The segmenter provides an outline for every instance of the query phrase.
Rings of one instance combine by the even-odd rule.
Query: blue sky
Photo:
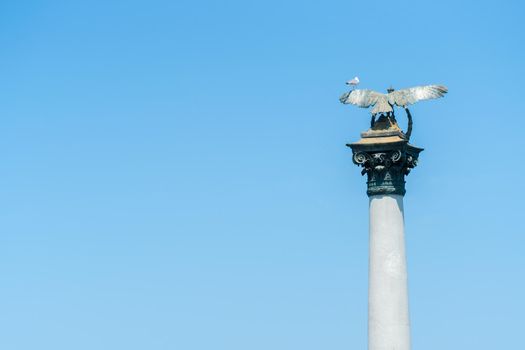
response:
[[[525,144],[520,110],[524,85],[524,5],[518,1],[371,1],[47,1],[5,2],[0,5],[0,348],[14,350],[158,349],[197,350],[366,349],[367,316],[368,201],[365,182],[344,143],[355,141],[369,123],[367,111],[341,105],[337,99],[347,89],[343,82],[358,74],[362,87],[380,90],[432,83],[446,84],[451,92],[443,100],[420,103],[412,108],[414,119],[413,143],[425,148],[418,167],[409,175],[405,205],[411,311],[414,350],[522,348],[523,315],[525,311],[523,181]]]

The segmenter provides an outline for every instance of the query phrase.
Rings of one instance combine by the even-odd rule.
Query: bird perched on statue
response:
[[[344,94],[340,97],[340,101],[344,104],[352,104],[362,108],[375,107],[370,111],[373,116],[380,114],[393,114],[393,106],[396,105],[404,108],[419,101],[442,97],[449,91],[445,86],[437,85],[421,86],[399,90],[395,90],[392,88],[387,89],[387,94],[380,93],[375,91],[366,89],[360,90],[352,90]],[[346,84],[350,84],[356,77]]]
[[[352,86],[354,89],[360,82],[360,81],[358,77],[357,76],[352,79],[346,82],[346,84]]]

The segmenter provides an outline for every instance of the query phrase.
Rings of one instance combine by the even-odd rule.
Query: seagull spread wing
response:
[[[433,99],[439,98],[444,96],[449,90],[444,86],[438,85],[429,85],[427,86],[422,86],[394,91],[388,94],[388,102],[392,105],[397,105],[403,107],[417,102],[422,100]]]
[[[367,108],[371,106],[375,105],[380,98],[386,95],[370,90],[365,89],[363,90],[353,90],[344,94],[340,97],[340,101],[345,104],[352,104],[362,108]]]

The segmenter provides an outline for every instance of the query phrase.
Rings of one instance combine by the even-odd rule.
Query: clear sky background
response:
[[[525,85],[525,6],[519,1],[157,1],[90,1],[3,1],[0,10],[0,348],[12,350],[157,350],[271,350],[367,349],[368,202],[365,182],[344,143],[355,141],[369,125],[368,111],[338,103],[346,80],[358,75],[364,88],[383,90],[438,82],[449,87],[447,98],[415,104],[413,142],[424,149],[418,166],[408,178],[405,206],[413,348],[429,350],[458,349],[524,349],[525,242],[523,93]]]

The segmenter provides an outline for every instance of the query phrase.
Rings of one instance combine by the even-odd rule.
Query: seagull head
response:
[[[352,79],[346,82],[347,85],[350,85],[355,86],[359,84],[359,82],[360,82],[358,77],[357,76]]]

